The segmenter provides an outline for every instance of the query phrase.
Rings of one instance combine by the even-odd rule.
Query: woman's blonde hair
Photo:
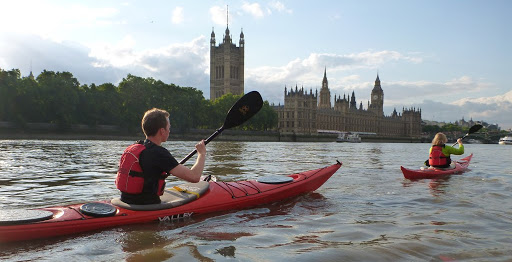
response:
[[[448,140],[445,134],[444,134],[440,132],[438,133],[437,133],[432,141],[432,145],[436,145],[441,146],[445,144]]]

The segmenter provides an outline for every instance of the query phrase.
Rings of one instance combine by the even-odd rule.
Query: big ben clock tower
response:
[[[374,87],[371,93],[371,103],[370,107],[377,115],[381,116],[384,114],[383,111],[383,104],[384,96],[383,92],[378,74],[377,73],[377,78],[376,78]]]

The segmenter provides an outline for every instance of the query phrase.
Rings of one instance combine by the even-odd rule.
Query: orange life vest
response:
[[[142,151],[146,149],[145,145],[140,143],[136,143],[126,148],[120,159],[118,172],[117,173],[117,177],[115,182],[118,189],[123,192],[131,194],[139,194],[143,192],[144,186],[144,174],[139,162],[140,155]],[[163,191],[165,186],[165,177],[167,176],[162,176],[158,181],[157,192],[156,192],[159,196],[163,195]]]
[[[445,155],[442,151],[445,145],[441,146],[432,146],[432,149],[429,156],[429,165],[435,167],[444,167],[449,166],[450,162],[450,157]]]

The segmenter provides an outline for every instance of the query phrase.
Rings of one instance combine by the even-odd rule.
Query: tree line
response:
[[[143,113],[147,110],[155,107],[166,110],[170,113],[171,126],[184,132],[189,128],[210,129],[219,128],[224,122],[227,113],[230,108],[241,96],[227,94],[213,101],[204,99],[202,91],[192,87],[181,87],[174,84],[168,84],[152,78],[144,78],[128,74],[117,86],[111,83],[83,85],[69,72],[57,72],[45,70],[35,78],[31,77],[21,77],[20,69],[14,69],[7,71],[0,69],[0,121],[12,122],[21,125],[28,123],[51,123],[64,127],[76,124],[85,124],[90,126],[103,125],[113,125],[121,127],[129,132],[140,131],[140,123]],[[236,129],[245,130],[271,130],[277,127],[277,113],[273,110],[268,101],[264,101],[263,109],[251,119]]]
[[[461,137],[469,131],[470,127],[464,127],[454,124],[450,123],[442,126],[434,125],[425,125],[421,128],[424,135],[428,135],[431,140],[434,137],[436,133],[441,132],[445,133],[449,139],[449,140],[454,141],[459,137]],[[502,137],[508,134],[508,131],[504,130],[498,130],[495,125],[490,125],[486,122],[482,122],[483,128],[476,133],[471,134],[471,136],[467,139],[472,138],[478,140],[485,143],[496,143]]]

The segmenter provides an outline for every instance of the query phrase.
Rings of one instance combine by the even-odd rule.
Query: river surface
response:
[[[427,157],[429,144],[373,143],[308,143],[214,142],[207,146],[208,153],[205,174],[212,174],[222,181],[255,179],[270,174],[289,174],[322,167],[340,161],[344,164],[328,182],[314,192],[280,202],[237,211],[198,216],[174,223],[158,222],[119,227],[69,236],[0,245],[0,260],[5,261],[457,261],[512,261],[512,146],[500,145],[467,144],[464,156],[475,153],[469,171],[461,175],[454,175],[447,179],[411,181],[403,178],[399,165],[418,168]],[[132,141],[80,141],[0,140],[0,210],[43,207],[71,203],[80,203],[116,197],[118,192],[114,185],[119,156]],[[194,142],[170,141],[164,144],[179,161],[194,148]],[[192,158],[187,164],[191,165],[196,158]]]

